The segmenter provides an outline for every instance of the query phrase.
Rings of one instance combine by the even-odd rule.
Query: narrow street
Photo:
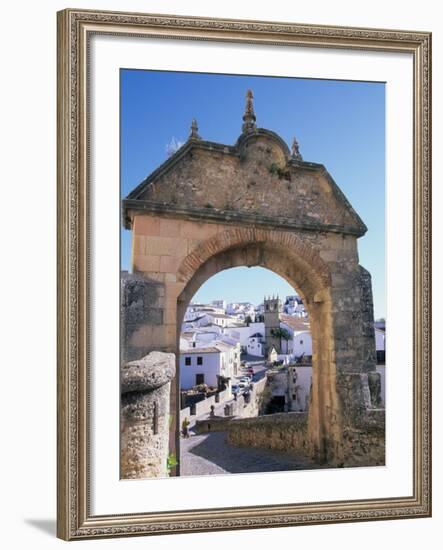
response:
[[[246,362],[248,367],[251,366],[254,370],[254,374],[252,378],[252,382],[257,382],[264,378],[267,369],[263,358],[247,355],[246,354],[242,357],[242,361]],[[224,409],[226,405],[234,401],[234,395],[230,398],[215,405],[214,412],[215,416],[224,416]],[[191,421],[191,430],[195,423],[196,422],[208,418],[208,414],[206,413],[199,416],[193,417]],[[242,371],[234,379],[233,383],[237,383],[239,378],[242,376],[248,375],[246,371]]]
[[[304,458],[300,458],[293,454],[269,450],[246,447],[238,447],[226,444],[226,432],[213,432],[199,435],[191,435],[190,439],[181,439],[181,476],[222,474],[233,473],[248,473],[313,469],[318,469],[318,465]]]
[[[226,442],[226,432],[213,432],[196,435],[191,427],[189,438],[180,441],[181,466],[180,476],[225,474],[230,473],[248,473],[314,469],[319,468],[318,465],[296,455],[272,450],[247,447],[238,447],[230,445]],[[241,360],[246,362],[247,366],[254,368],[253,382],[257,382],[265,377],[267,368],[263,359],[252,356],[243,356]],[[216,415],[223,416],[223,408],[230,400],[217,404],[214,411]],[[206,414],[197,419],[209,418]]]

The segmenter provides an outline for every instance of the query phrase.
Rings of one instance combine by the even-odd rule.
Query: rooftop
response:
[[[221,350],[214,346],[210,346],[210,347],[191,348],[182,350],[180,350],[181,355],[197,354],[202,355],[200,354],[211,353],[221,353]]]
[[[211,343],[211,345],[207,345],[200,347],[195,347],[187,349],[181,349],[180,352],[182,354],[187,354],[218,353],[229,351],[233,350],[237,345],[237,343],[230,344],[230,343],[223,341],[216,341]]]
[[[232,319],[234,318],[230,316],[225,314],[217,313],[210,313],[210,316],[216,318],[221,318]]]
[[[297,332],[302,331],[306,331],[310,330],[310,321],[305,318],[296,317],[281,313],[280,320],[288,326],[293,330]]]

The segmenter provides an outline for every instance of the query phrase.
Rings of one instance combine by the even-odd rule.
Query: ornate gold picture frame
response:
[[[319,26],[288,23],[225,20],[194,17],[92,11],[69,9],[58,13],[58,442],[58,536],[64,540],[272,527],[373,520],[427,517],[431,515],[431,300],[431,140],[431,34],[423,32]],[[192,509],[155,509],[150,511],[94,513],[92,505],[90,442],[94,436],[91,418],[91,327],[95,320],[91,312],[91,229],[94,212],[91,200],[91,167],[90,163],[91,135],[91,82],[96,68],[91,61],[91,42],[94,36],[117,37],[140,40],[180,40],[211,44],[243,44],[253,46],[316,48],[320,53],[335,50],[411,55],[413,65],[413,139],[411,164],[413,173],[412,212],[413,239],[408,244],[412,252],[413,305],[412,410],[412,442],[411,494],[400,496],[224,507],[199,507]]]

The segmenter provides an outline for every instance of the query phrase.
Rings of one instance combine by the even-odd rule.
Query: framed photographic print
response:
[[[77,10],[58,13],[58,535],[64,539],[158,534],[430,516],[431,511],[430,474],[430,34],[425,32],[369,29]]]

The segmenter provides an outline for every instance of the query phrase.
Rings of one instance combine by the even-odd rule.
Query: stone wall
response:
[[[155,477],[162,477],[168,475],[167,462],[169,451],[169,432],[170,382],[175,376],[175,355],[158,352],[153,352],[141,359],[124,364],[121,370],[121,450],[120,473],[122,479],[133,479]]]
[[[361,335],[361,358],[363,369],[368,372],[373,370],[377,362],[376,357],[376,349],[374,325],[373,300],[372,289],[372,279],[370,273],[360,265],[359,267],[360,277],[359,285],[360,291]]]
[[[385,465],[385,409],[374,409],[367,412],[364,418],[347,426],[344,430],[343,436],[345,451],[345,457],[344,466],[380,466]]]
[[[263,448],[293,452],[303,456],[309,456],[309,450],[307,432],[307,413],[296,413],[286,413],[266,415],[255,418],[248,418],[231,421],[228,426],[227,433],[227,440],[229,444],[240,446]]]
[[[238,446],[252,447],[277,450],[287,452],[293,452],[302,456],[311,457],[307,434],[307,413],[286,413],[266,415],[254,418],[237,419],[239,418],[214,419],[210,422],[202,423],[200,427],[200,432],[215,431],[227,431],[227,443]],[[343,467],[370,466],[385,465],[385,417],[383,408],[369,412],[363,420],[345,428],[344,433],[344,454],[347,458],[343,462],[332,465]]]
[[[191,428],[195,425],[196,417],[198,417],[205,414],[209,414],[211,410],[211,406],[215,406],[225,401],[228,395],[228,391],[224,389],[224,391],[206,398],[202,400],[195,403],[193,409],[194,414],[191,415],[191,407],[187,407],[180,410],[180,427],[184,419],[187,418],[190,423],[188,428]]]
[[[219,415],[213,418],[201,419],[194,422],[197,433],[201,433],[209,431],[223,431],[227,425],[232,419],[256,417],[261,413],[263,408],[262,397],[266,384],[266,378],[263,379],[253,384],[253,388],[249,393],[248,399],[242,394],[235,400],[231,399],[225,404],[224,417]],[[184,409],[183,414],[187,411]]]
[[[196,434],[200,434],[204,433],[226,431],[230,429],[230,426],[233,420],[234,421],[236,417],[230,416],[223,417],[219,416],[214,417],[196,421],[195,426],[195,430]]]
[[[129,274],[125,273],[121,275],[121,353],[121,363],[139,359],[154,349],[160,350],[164,347],[159,340],[160,334],[163,333],[165,289],[161,282],[140,273]]]

